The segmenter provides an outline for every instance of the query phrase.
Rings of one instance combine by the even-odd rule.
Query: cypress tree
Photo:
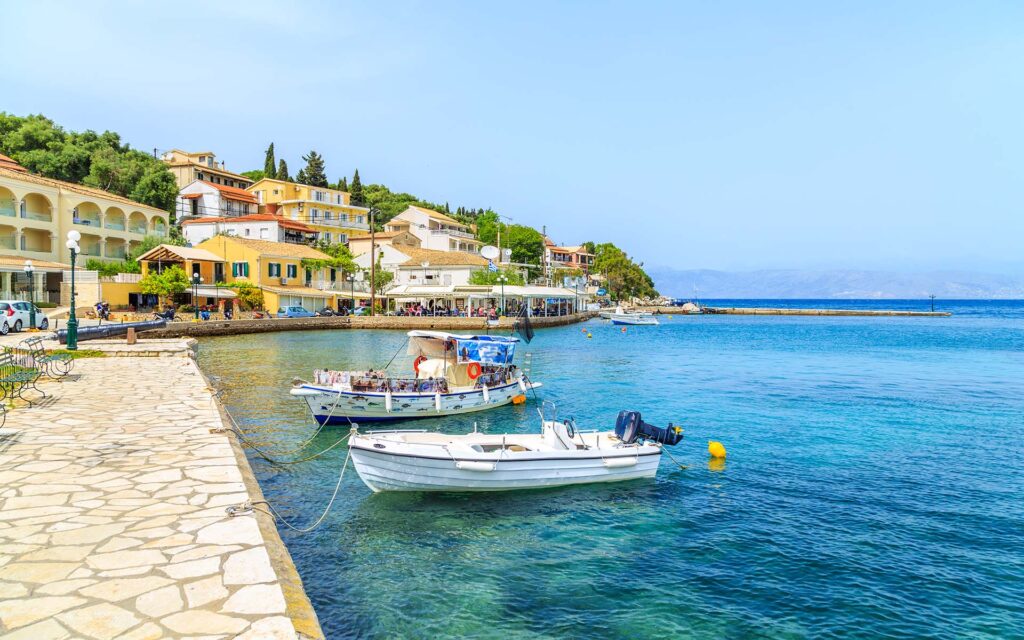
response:
[[[338,190],[346,192],[348,191],[348,184],[347,177],[342,177],[338,182],[337,186]]]
[[[266,151],[264,173],[264,177],[272,179],[276,178],[276,165],[274,148],[274,144],[272,141]]]
[[[449,203],[446,201],[444,208],[444,210],[446,214],[450,214],[451,212],[449,207]]]
[[[311,150],[307,155],[301,156],[307,165],[300,171],[297,177],[297,181],[302,184],[319,187],[327,188],[329,185],[325,171],[324,159],[315,150]]]
[[[288,172],[288,168],[285,159],[279,159],[278,169],[276,173],[277,180],[290,181],[290,178]]]
[[[356,169],[349,189],[350,195],[350,201],[353,206],[365,206],[365,200],[358,170]]]

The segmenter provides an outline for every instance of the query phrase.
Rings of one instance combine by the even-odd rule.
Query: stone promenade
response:
[[[184,347],[178,357],[109,357],[78,360],[70,380],[40,385],[50,396],[32,408],[18,407],[10,412],[0,440],[0,638],[42,640],[57,638],[296,638],[323,636],[273,526],[250,515],[229,518],[224,507],[260,497],[246,465],[225,433],[210,433],[222,427],[222,418],[196,365]]]

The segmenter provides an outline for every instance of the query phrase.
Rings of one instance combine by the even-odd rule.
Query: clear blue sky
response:
[[[235,171],[261,167],[270,140],[295,172],[311,147],[324,154],[332,181],[358,167],[363,179],[454,205],[491,206],[525,225],[546,226],[556,241],[612,240],[649,265],[721,269],[858,267],[906,270],[941,268],[1024,271],[1024,131],[1024,2],[514,2],[282,2],[60,3],[1,0],[5,40],[0,109],[19,114],[42,112],[70,128],[115,129],[137,148],[212,150]]]

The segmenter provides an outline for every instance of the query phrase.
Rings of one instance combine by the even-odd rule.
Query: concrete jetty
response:
[[[689,313],[678,307],[670,307],[648,306],[637,309],[653,313],[678,315],[720,314],[729,315],[769,315],[792,316],[842,316],[891,317],[895,316],[914,317],[948,317],[953,315],[949,312],[931,311],[885,310],[830,309],[788,308],[744,307],[701,307],[698,313]]]
[[[233,436],[221,431],[225,424],[208,384],[193,359],[191,341],[144,341],[134,346],[90,341],[88,348],[112,352],[109,357],[79,359],[71,377],[39,385],[48,395],[31,408],[20,406],[10,411],[0,439],[0,636],[10,640],[42,640],[73,637],[155,639],[194,636],[225,638],[323,638],[321,629],[271,518],[259,512],[230,518],[224,507],[263,497]]]

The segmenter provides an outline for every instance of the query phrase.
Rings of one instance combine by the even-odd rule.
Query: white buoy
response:
[[[389,388],[385,393],[385,407],[387,413],[391,413],[393,405],[392,394]]]
[[[489,396],[489,392],[488,388],[486,384],[482,384],[483,397],[485,404],[490,402]]]
[[[441,411],[441,395],[439,391],[436,391],[434,401],[436,411],[439,412]]]

